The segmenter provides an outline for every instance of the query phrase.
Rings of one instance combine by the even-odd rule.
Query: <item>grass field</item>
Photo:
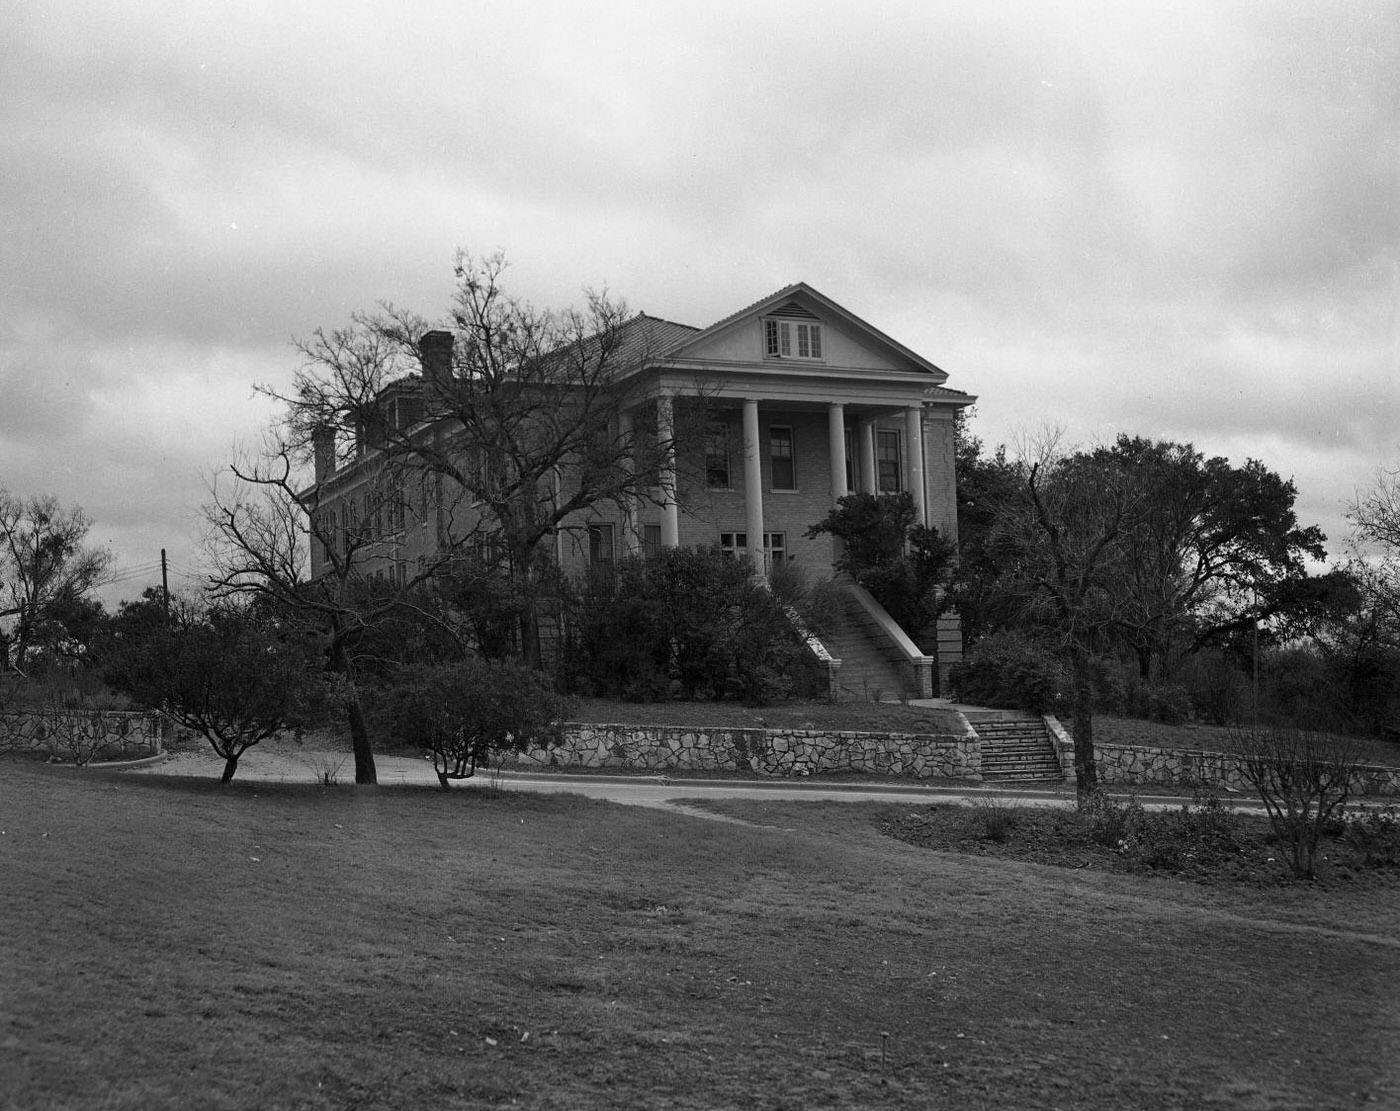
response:
[[[1400,1103],[1400,903],[1393,888],[1218,887],[944,852],[882,836],[880,827],[914,808],[781,803],[732,811],[751,825],[554,796],[204,782],[0,763],[0,1107],[11,1108],[809,1108],[1346,1108]]]

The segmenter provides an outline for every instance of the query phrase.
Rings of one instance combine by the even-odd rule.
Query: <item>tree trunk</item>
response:
[[[348,700],[346,708],[352,743],[352,749],[355,765],[355,781],[357,785],[377,785],[377,770],[360,697],[357,690]]]
[[[221,783],[228,783],[232,781],[236,772],[239,758],[236,754],[225,757],[226,762],[221,777]]]
[[[337,630],[332,635],[331,657],[332,669],[346,677],[351,687],[351,693],[345,704],[355,766],[355,781],[357,785],[377,785],[377,773],[372,746],[369,736],[359,692],[354,680],[353,666]]]
[[[1151,678],[1151,663],[1153,655],[1153,648],[1150,642],[1144,642],[1135,647],[1135,652],[1137,659],[1140,678],[1144,684],[1149,683]]]
[[[1093,739],[1093,694],[1092,671],[1087,653],[1081,650],[1074,650],[1071,654],[1073,681],[1073,728],[1075,748],[1075,765],[1078,797],[1082,800],[1098,789],[1097,771]]]
[[[526,665],[535,670],[542,670],[542,652],[540,638],[538,608],[534,596],[527,596],[522,602],[520,617],[520,633],[522,657]]]

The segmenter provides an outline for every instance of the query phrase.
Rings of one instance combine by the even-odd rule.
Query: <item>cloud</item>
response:
[[[1393,2],[1103,6],[1066,0],[985,5],[798,3],[457,5],[309,4],[276,9],[219,0],[194,5],[18,0],[0,86],[0,456],[0,481],[81,501],[121,549],[144,554],[160,537],[191,536],[202,471],[268,415],[247,395],[251,383],[289,374],[296,361],[287,341],[387,298],[435,317],[447,308],[453,248],[507,249],[514,290],[542,305],[576,302],[583,285],[605,285],[639,309],[702,326],[791,281],[803,278],[952,373],[951,384],[976,393],[987,440],[1048,419],[1086,437],[1122,430],[1174,437],[1235,458],[1252,453],[1297,478],[1305,504],[1329,513],[1395,444],[1400,155],[1400,6]]]

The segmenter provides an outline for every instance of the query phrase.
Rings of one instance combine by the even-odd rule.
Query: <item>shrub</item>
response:
[[[494,756],[558,743],[569,703],[550,688],[539,673],[515,661],[469,657],[455,664],[415,665],[403,668],[390,694],[396,740],[424,748],[431,754],[441,787],[448,790],[450,781],[469,778]]]
[[[1381,809],[1366,809],[1350,816],[1345,825],[1344,836],[1361,855],[1365,865],[1391,865],[1400,864],[1400,813],[1393,804]]]
[[[1238,757],[1242,774],[1260,794],[1274,830],[1287,852],[1295,878],[1314,878],[1318,845],[1329,824],[1335,821],[1350,794],[1351,780],[1360,760],[1356,748],[1345,740],[1309,730],[1282,728],[1265,728],[1235,731],[1230,744]]]
[[[1001,631],[984,638],[976,643],[963,661],[951,669],[949,681],[958,700],[996,708],[1021,709],[1040,713],[1061,711],[1066,705],[1071,680],[1063,664],[1045,649],[1019,632]]]
[[[1191,866],[1232,854],[1237,850],[1236,820],[1215,794],[1198,793],[1192,804],[1168,811],[1148,811],[1134,798],[1120,804],[1100,790],[1080,801],[1079,814],[1089,840],[1122,854],[1136,867],[1179,871]]]
[[[941,585],[946,582],[957,547],[931,527],[917,523],[917,511],[912,496],[908,492],[896,494],[857,493],[841,497],[835,509],[806,531],[809,538],[828,533],[842,540],[842,549],[835,566],[868,590],[898,625],[918,640],[949,604]]]
[[[1091,842],[1120,851],[1125,851],[1130,839],[1140,830],[1145,813],[1136,799],[1130,799],[1125,803],[1119,803],[1102,790],[1096,790],[1079,798],[1078,813]]]
[[[1198,793],[1192,805],[1185,805],[1175,810],[1145,813],[1143,820],[1129,842],[1128,851],[1136,861],[1147,867],[1181,870],[1194,864],[1205,863],[1233,854],[1238,848],[1236,818],[1224,806],[1218,795],[1211,793]]]
[[[1013,806],[991,801],[983,801],[976,806],[976,818],[981,827],[983,839],[996,843],[1005,843],[1017,825],[1019,816],[1017,809]]]
[[[718,548],[675,548],[594,573],[586,582],[571,626],[567,682],[575,690],[642,700],[668,696],[673,682],[685,698],[736,696],[756,705],[820,690],[821,677],[780,601],[753,578],[750,561],[725,555]]]

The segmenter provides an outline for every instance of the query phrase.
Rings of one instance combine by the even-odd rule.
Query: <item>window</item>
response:
[[[587,527],[590,565],[596,566],[613,563],[614,558],[613,535],[613,524],[594,524]]]
[[[821,324],[777,319],[764,320],[764,353],[766,358],[794,358],[810,360],[823,360],[822,328]]]
[[[877,430],[877,458],[878,492],[883,493],[899,493],[902,489],[902,479],[903,469],[901,463],[900,438],[898,431]]]
[[[772,490],[796,490],[793,428],[789,426],[770,426],[769,432],[770,442],[771,486]]]
[[[660,552],[662,547],[662,532],[660,524],[645,524],[642,530],[642,553],[644,557],[654,556]]]
[[[710,489],[731,489],[730,447],[729,426],[727,422],[713,419],[707,426],[705,441],[705,458],[706,486]]]
[[[764,535],[764,559],[765,567],[770,567],[774,561],[782,563],[786,560],[785,533],[779,532],[766,533]],[[725,555],[734,556],[747,555],[747,532],[721,532],[720,537],[720,548]]]
[[[786,561],[785,538],[785,533],[777,532],[775,533],[765,533],[765,564],[769,568],[776,564],[780,564]]]
[[[855,474],[855,436],[850,428],[844,430],[845,464],[845,492],[852,492],[856,489]]]

